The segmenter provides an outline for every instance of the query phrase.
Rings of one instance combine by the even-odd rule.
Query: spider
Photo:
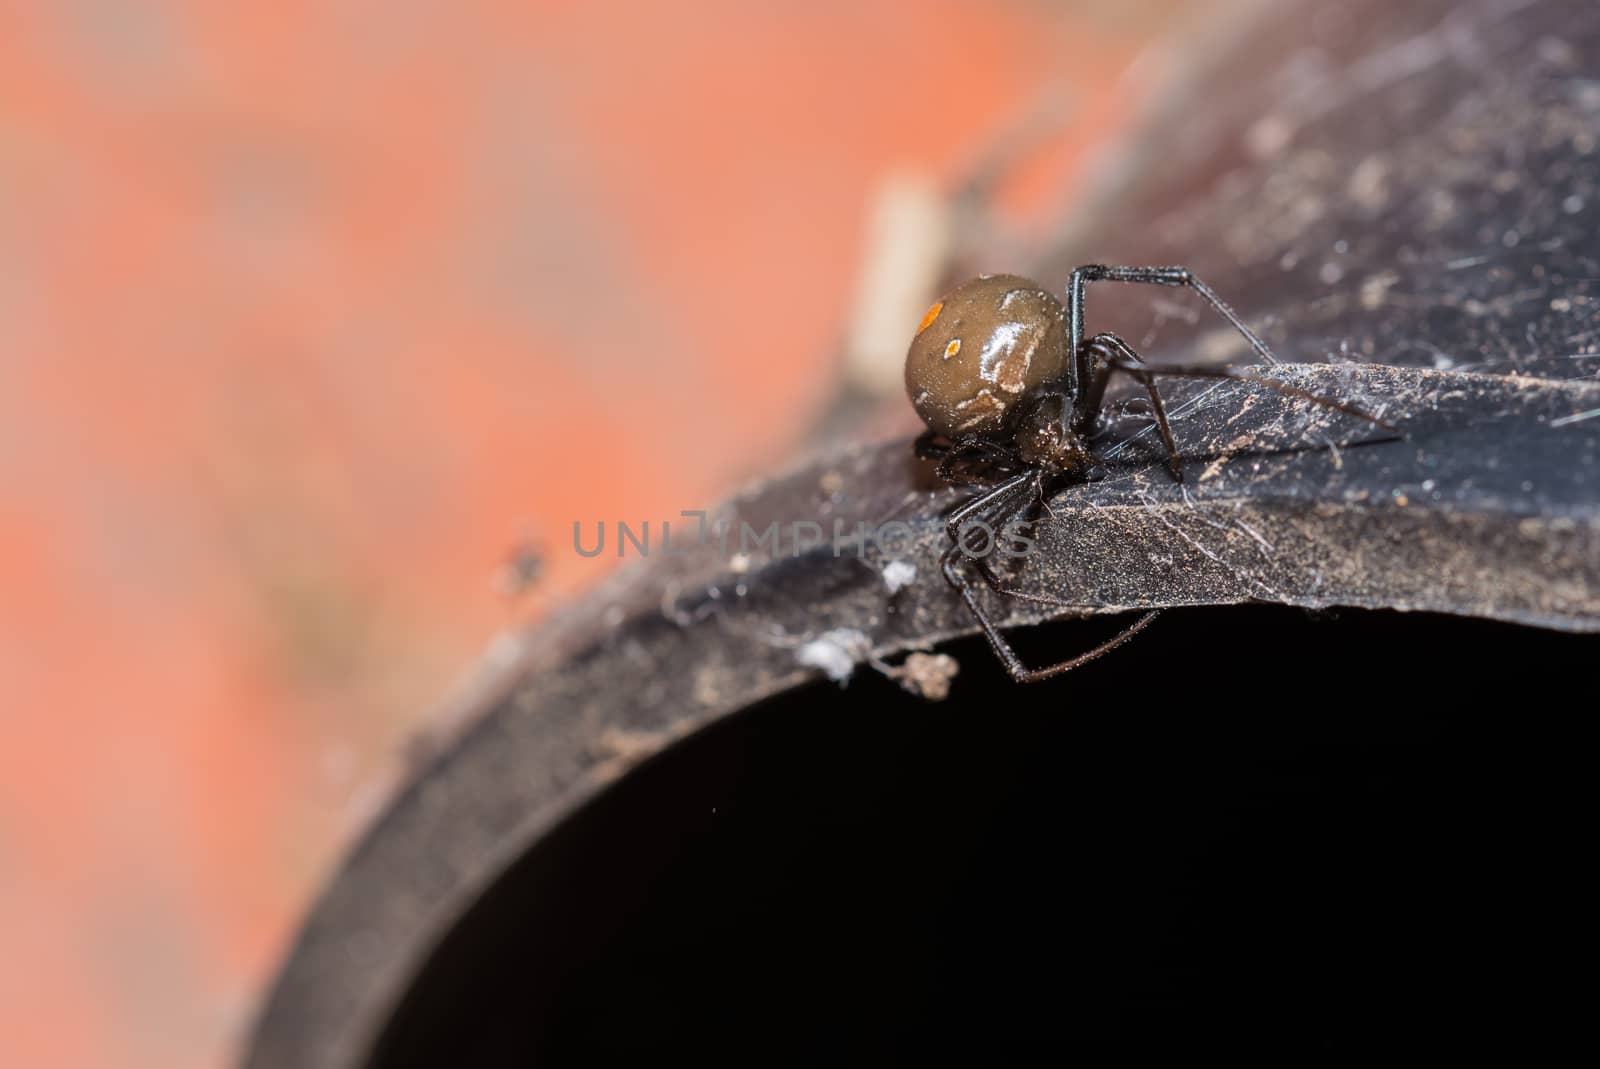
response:
[[[1113,638],[1082,654],[1042,668],[1027,668],[980,605],[966,570],[975,565],[987,586],[1011,597],[1059,607],[1069,603],[1012,588],[995,572],[986,554],[973,556],[962,537],[980,521],[992,532],[1002,530],[1033,504],[1044,505],[1054,488],[1099,476],[1092,444],[1098,430],[1107,385],[1113,373],[1124,373],[1145,387],[1174,480],[1184,481],[1177,450],[1155,378],[1159,376],[1241,379],[1342,412],[1391,430],[1392,426],[1354,406],[1230,367],[1195,365],[1148,366],[1126,341],[1112,332],[1085,338],[1084,295],[1088,282],[1112,281],[1191,288],[1244,337],[1265,364],[1279,363],[1266,345],[1213,290],[1185,267],[1116,267],[1085,264],[1072,272],[1065,305],[1035,282],[1010,274],[985,275],[964,283],[928,309],[910,345],[904,372],[908,395],[927,429],[915,442],[918,457],[939,460],[938,476],[950,484],[987,486],[948,515],[946,528],[951,544],[940,560],[945,579],[960,593],[994,651],[1016,682],[1029,682],[1054,677],[1104,655],[1147,627],[1160,610],[1149,611]]]

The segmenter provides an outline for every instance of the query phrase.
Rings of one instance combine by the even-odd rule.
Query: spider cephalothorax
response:
[[[1024,466],[1042,469],[1049,474],[1068,477],[1086,474],[1091,469],[1092,459],[1087,439],[1071,426],[1071,399],[1061,389],[1044,389],[1021,408],[1012,437],[1018,459]]]

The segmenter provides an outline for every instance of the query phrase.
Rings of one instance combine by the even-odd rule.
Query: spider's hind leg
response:
[[[1151,406],[1168,459],[1169,468],[1176,482],[1183,482],[1181,463],[1163,401],[1154,381],[1157,370],[1146,367],[1141,357],[1124,339],[1113,333],[1101,333],[1088,341],[1086,348],[1097,360],[1084,403],[1085,420],[1090,421],[1097,419],[1110,375],[1116,371],[1122,371],[1146,387]]]
[[[1182,483],[1181,466],[1162,399],[1154,381],[1159,376],[1236,380],[1254,383],[1280,393],[1349,415],[1390,431],[1398,430],[1395,426],[1357,406],[1268,377],[1256,375],[1230,366],[1198,365],[1146,365],[1138,354],[1118,335],[1103,332],[1089,340],[1083,348],[1091,359],[1092,375],[1080,409],[1085,423],[1091,425],[1098,413],[1110,375],[1120,371],[1144,385],[1148,393],[1174,478]]]
[[[945,440],[934,431],[930,429],[925,431],[916,438],[913,445],[914,454],[918,459],[929,460],[941,460],[951,454],[954,450],[954,445]]]
[[[1266,344],[1218,294],[1185,266],[1128,267],[1092,264],[1076,267],[1069,282],[1068,305],[1070,339],[1072,344],[1081,345],[1084,335],[1084,294],[1087,283],[1093,281],[1109,281],[1191,288],[1243,336],[1265,364],[1277,364],[1278,360]]]
[[[979,437],[964,438],[953,441],[945,440],[931,430],[925,432],[914,441],[914,453],[920,459],[938,461],[937,475],[941,481],[953,485],[985,485],[991,483],[996,472],[1008,474],[1016,467],[1017,461],[1014,452],[995,442]]]

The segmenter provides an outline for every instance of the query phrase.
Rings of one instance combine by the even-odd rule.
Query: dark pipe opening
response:
[[[1586,721],[1593,715],[1594,639],[1448,617],[1248,607],[1171,612],[1123,651],[1047,685],[1012,686],[979,640],[949,646],[963,668],[948,703],[925,704],[868,670],[847,686],[813,685],[715,725],[640,768],[530,851],[440,947],[393,1018],[372,1065],[585,1065],[664,1060],[888,1064],[1160,1050],[1512,1052],[1565,1046],[1587,1025],[1564,960],[1589,961],[1593,940],[1576,935],[1592,892],[1584,861],[1592,846]],[[1035,662],[1092,643],[1106,627],[1080,623],[1036,629],[1021,638]]]

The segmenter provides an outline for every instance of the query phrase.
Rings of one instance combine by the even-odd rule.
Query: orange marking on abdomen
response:
[[[935,321],[942,310],[943,305],[942,302],[937,302],[928,309],[919,326],[916,333],[920,335],[923,331]]]

